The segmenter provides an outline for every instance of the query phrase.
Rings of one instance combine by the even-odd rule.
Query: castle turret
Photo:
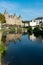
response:
[[[14,15],[14,19],[17,19],[17,17],[15,13]]]
[[[4,13],[5,18],[7,18],[9,15],[6,9]]]
[[[18,25],[22,25],[22,17],[20,15],[18,18]]]
[[[19,15],[19,19],[22,19],[21,15],[20,17]]]

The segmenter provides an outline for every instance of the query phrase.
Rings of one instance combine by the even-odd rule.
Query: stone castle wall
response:
[[[4,16],[5,16],[6,24],[11,25],[18,25],[22,26],[23,25],[22,21],[22,17],[21,16],[17,17],[16,15],[9,15],[8,12],[5,11]]]

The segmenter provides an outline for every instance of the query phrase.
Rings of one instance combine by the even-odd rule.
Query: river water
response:
[[[2,63],[1,61],[2,65],[43,65],[43,39],[40,35],[39,37],[34,36],[34,34],[31,35],[27,34],[6,34],[8,35],[3,35],[2,37],[3,43],[7,48],[6,52],[3,54],[2,55]]]

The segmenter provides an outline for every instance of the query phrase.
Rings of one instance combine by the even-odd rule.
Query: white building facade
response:
[[[43,18],[37,18],[33,20],[31,20],[29,24],[32,28],[32,29],[36,28],[34,27],[38,25],[41,27],[43,26],[42,24],[43,22]]]

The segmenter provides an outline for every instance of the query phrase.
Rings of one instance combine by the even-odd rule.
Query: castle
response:
[[[23,25],[22,21],[22,17],[21,16],[17,17],[16,14],[12,15],[9,15],[7,11],[5,10],[4,14],[6,22],[6,24],[11,25],[22,26]]]

